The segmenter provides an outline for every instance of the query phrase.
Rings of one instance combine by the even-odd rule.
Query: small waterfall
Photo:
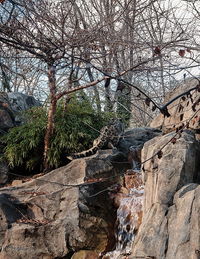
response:
[[[124,183],[124,187],[122,187],[118,193],[114,195],[114,199],[115,203],[118,207],[117,211],[116,234],[116,246],[115,250],[106,254],[102,259],[117,259],[128,258],[127,256],[130,254],[132,245],[134,241],[136,234],[141,223],[142,217],[142,206],[144,190],[141,174],[139,171],[128,170],[125,176]]]

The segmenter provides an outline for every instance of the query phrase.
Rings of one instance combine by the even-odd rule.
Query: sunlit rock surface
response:
[[[161,114],[160,114],[153,119],[150,125],[151,127],[156,128],[162,128],[163,132],[167,133],[168,132],[174,130],[179,127],[186,124],[188,121],[188,127],[192,129],[200,129],[199,119],[200,117],[200,109],[199,111],[200,104],[199,100],[200,96],[200,92],[197,90],[193,90],[189,94],[182,97],[176,100],[168,106],[168,110],[171,116],[169,117],[165,117]],[[196,79],[190,79],[183,83],[175,88],[177,89],[174,90],[166,96],[164,103],[166,103],[174,98],[179,95],[198,85],[199,85],[199,81]]]
[[[114,238],[113,225],[116,219],[112,201],[109,197],[108,189],[117,180],[109,177],[113,168],[109,161],[104,161],[106,150],[101,157],[100,155],[89,158],[75,160],[66,166],[55,170],[45,175],[29,181],[25,183],[0,189],[0,222],[1,232],[0,245],[1,247],[0,258],[12,258],[16,259],[25,258],[31,259],[40,258],[58,258],[63,257],[70,253],[86,249],[99,253],[114,246]],[[103,180],[106,176],[110,180]],[[107,150],[107,156],[111,153]],[[116,172],[112,172],[113,177]],[[103,162],[104,167],[100,166]]]
[[[195,138],[194,133],[185,130],[175,143],[170,142],[170,138],[174,137],[174,133],[168,134],[164,136],[158,137],[145,143],[142,155],[142,161],[149,159],[143,166],[143,174],[145,189],[144,204],[143,211],[144,215],[142,221],[139,231],[133,244],[131,259],[146,257],[164,259],[190,259],[197,258],[200,248],[200,244],[199,240],[200,234],[200,205],[199,201],[200,185],[200,176],[199,143]],[[151,158],[155,154],[164,146],[162,153]]]
[[[177,138],[176,143],[173,144],[170,140],[176,135],[172,133],[166,135],[155,138],[145,143],[142,156],[142,161],[149,159],[143,166],[144,171],[143,176],[144,176],[145,192],[144,212],[148,211],[152,206],[153,204],[158,203],[167,205],[171,204],[174,195],[176,191],[186,184],[196,182],[199,177],[197,170],[198,157],[199,147],[199,143],[196,141],[193,133],[189,131],[184,131],[181,136]],[[168,144],[162,149],[162,153],[160,159],[157,155],[153,157],[167,142]]]
[[[168,221],[168,237],[169,235],[168,244],[168,248],[166,254],[166,259],[177,258],[177,259],[186,258],[200,258],[200,185],[196,184],[188,184],[179,190],[174,197],[173,206],[170,207],[167,217]]]
[[[80,250],[80,251],[75,253],[72,257],[72,259],[97,259],[99,258],[99,254],[98,253],[94,251],[84,250]]]

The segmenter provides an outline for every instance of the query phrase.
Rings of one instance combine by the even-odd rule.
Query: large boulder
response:
[[[113,226],[116,219],[115,210],[112,206],[112,201],[109,197],[108,192],[110,188],[119,178],[111,163],[106,159],[105,150],[102,155],[98,154],[90,158],[80,159],[75,160],[66,166],[55,170],[45,175],[19,185],[0,189],[0,210],[1,218],[0,222],[1,232],[0,244],[1,248],[0,258],[12,258],[16,259],[25,258],[61,258],[72,252],[88,249],[92,251],[101,252],[112,247],[114,240]],[[111,153],[107,150],[107,156]],[[90,253],[95,255],[95,252]]]
[[[160,134],[158,130],[146,128],[136,129],[126,131],[121,141],[117,151],[107,150],[100,150],[93,156],[81,159],[74,160],[64,167],[57,169],[45,175],[24,183],[16,182],[10,187],[0,189],[0,208],[2,221],[0,219],[1,233],[1,249],[0,258],[12,258],[17,259],[22,258],[60,258],[75,252],[74,258],[88,256],[95,257],[98,253],[111,250],[114,246],[115,240],[114,226],[116,221],[116,207],[113,206],[113,199],[109,196],[117,190],[122,182],[121,176],[127,168],[127,163],[117,163],[120,157],[126,161],[129,150],[131,146],[143,148],[142,147],[146,141]],[[85,252],[86,249],[91,252]]]
[[[22,123],[23,121],[23,116],[20,115],[21,110],[22,111],[25,111],[33,107],[41,106],[41,103],[32,96],[17,92],[10,92],[9,94],[8,92],[8,97],[11,107],[11,108],[15,115],[15,123],[18,125]]]
[[[41,106],[40,102],[36,100],[33,96],[29,96],[22,93],[14,92],[10,93],[0,92],[0,135],[6,132],[8,129],[13,127],[22,123],[24,117],[20,115],[20,112],[23,111],[27,110],[35,106]]]
[[[186,259],[199,258],[200,256],[200,196],[200,184],[189,184],[181,188],[176,194],[175,193],[173,204],[170,208],[167,216],[168,222],[168,244],[166,254],[166,259],[176,258],[177,259],[181,259],[188,258]]]
[[[1,92],[0,93],[0,135],[4,133],[10,128],[11,128],[15,125],[15,121],[14,114],[12,110],[11,106],[7,93]]]
[[[41,106],[41,103],[32,96],[17,92],[11,92],[7,94],[11,105],[12,110],[15,112],[23,111],[31,108],[35,106]]]
[[[112,156],[112,160],[115,160],[115,158],[119,161],[127,161],[132,164],[134,164],[135,159],[136,160],[138,161],[135,161],[140,163],[141,157],[141,151],[143,147],[144,143],[153,138],[160,135],[161,131],[157,129],[147,127],[143,127],[139,128],[127,129],[124,133],[118,144],[117,149],[118,149],[116,154]]]
[[[171,141],[175,134],[171,133],[166,135],[157,137],[145,143],[142,153],[142,161],[146,161],[143,166],[143,175],[145,187],[145,192],[143,210],[144,214],[140,228],[132,249],[132,258],[136,257],[141,258],[145,257],[164,259],[172,259],[170,258],[183,259],[197,258],[196,255],[200,249],[199,235],[200,231],[200,204],[199,200],[200,190],[200,165],[199,156],[200,146],[193,133],[189,131],[184,131],[180,137],[175,142]],[[162,148],[162,152],[157,152],[161,150]]]

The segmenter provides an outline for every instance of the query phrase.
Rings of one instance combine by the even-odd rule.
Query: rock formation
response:
[[[97,183],[93,180],[88,184],[84,182],[84,178],[91,178],[93,172],[97,171],[102,178],[107,171],[107,176],[113,166],[104,160],[104,171],[99,172],[99,168],[103,160],[103,156],[86,159],[75,160],[68,165],[53,171],[48,174],[14,187],[3,188],[0,190],[1,216],[1,249],[0,258],[52,258],[63,257],[71,251],[78,251],[85,248],[99,252],[104,250],[107,246],[112,245],[112,232],[115,216],[111,203],[108,198],[108,191],[102,192],[101,198],[94,195],[110,186],[117,180],[111,178],[110,180]]]
[[[14,114],[12,110],[11,106],[7,93],[1,92],[0,95],[0,135],[4,133],[10,128],[11,128],[15,125],[15,121]]]
[[[124,132],[123,137],[120,141],[118,147],[117,146],[118,149],[115,155],[113,155],[112,159],[113,161],[116,157],[118,161],[128,161],[134,168],[134,161],[135,159],[139,160],[135,162],[140,162],[141,158],[141,151],[145,142],[161,134],[161,131],[157,129],[145,127],[140,127],[142,128],[138,128],[128,129]],[[137,157],[134,157],[135,153],[136,153]]]
[[[165,117],[161,114],[160,114],[153,119],[150,125],[151,127],[156,128],[162,129],[164,133],[167,133],[174,130],[179,127],[187,123],[188,120],[188,127],[191,129],[199,129],[199,118],[200,114],[199,107],[200,99],[199,95],[199,91],[195,90],[194,90],[187,94],[185,95],[171,103],[168,107],[168,110],[171,116],[169,117]],[[173,92],[168,93],[168,94],[165,99],[164,104],[181,94],[198,85],[199,85],[199,81],[196,79],[190,79],[176,88]]]
[[[129,151],[129,147],[139,145],[141,148],[145,141],[160,134],[159,130],[149,129],[142,129],[140,130],[130,130],[126,132],[123,140],[120,144],[119,150],[113,154],[112,150],[100,150],[96,155],[82,159],[74,160],[66,166],[55,170],[47,174],[23,183],[17,182],[16,187],[13,182],[12,186],[0,189],[0,203],[1,213],[0,224],[2,229],[0,242],[1,246],[0,258],[12,258],[17,259],[22,258],[61,258],[74,252],[73,258],[95,258],[96,254],[113,249],[115,244],[114,229],[114,225],[116,221],[116,211],[109,193],[118,189],[118,185],[122,180],[121,176],[127,168],[131,167],[127,160],[127,156]],[[118,159],[125,161],[122,164],[118,163]]]
[[[122,176],[127,169],[134,166],[134,160],[140,160],[140,154],[142,149],[142,172],[144,188],[143,218],[141,213],[137,216],[139,220],[134,233],[135,237],[130,256],[120,254],[118,258],[140,259],[144,258],[165,259],[195,259],[200,258],[200,162],[199,158],[200,144],[195,135],[199,129],[199,113],[197,109],[198,104],[193,108],[193,104],[199,100],[198,94],[195,90],[189,97],[178,100],[170,107],[169,112],[173,115],[169,118],[164,118],[160,115],[150,124],[162,129],[165,135],[161,135],[160,131],[152,128],[141,128],[127,130],[119,143],[117,150],[101,150],[93,156],[75,160],[63,167],[55,170],[43,176],[39,176],[28,181],[14,182],[12,186],[5,187],[0,189],[0,218],[1,234],[0,243],[1,249],[0,258],[5,259],[35,258],[48,259],[52,258],[94,259],[98,258],[100,253],[114,249],[115,240],[114,231],[116,219],[116,208],[113,203],[112,194],[120,189],[118,185],[123,183]],[[6,95],[1,99],[4,104],[2,109],[5,119],[0,128],[4,132],[16,123],[13,116],[18,108],[10,108],[16,101],[9,101]],[[188,118],[192,118],[189,122],[189,128],[194,130],[185,129],[177,133],[173,130],[183,124],[185,124]],[[125,175],[126,187],[131,185],[131,175]],[[115,202],[115,206],[123,193],[119,193]],[[180,90],[178,89],[170,98],[178,94]],[[198,83],[194,81],[190,88]],[[186,84],[181,90],[187,89]],[[2,179],[7,175],[2,173]],[[125,209],[129,209],[127,203]]]
[[[17,92],[10,92],[9,94],[8,92],[8,97],[10,104],[11,109],[13,112],[15,116],[15,122],[18,126],[19,125],[23,122],[23,118],[21,114],[20,113],[21,111],[25,111],[33,107],[41,106],[41,103],[32,96]]]
[[[176,133],[171,133],[166,135],[157,137],[145,143],[142,153],[142,161],[149,159],[143,166],[143,175],[145,187],[145,193],[143,210],[144,214],[140,228],[134,244],[133,245],[132,257],[137,256],[143,258],[147,257],[161,259],[187,259],[198,258],[197,254],[200,249],[200,212],[200,202],[199,198],[200,192],[200,166],[199,155],[200,147],[199,142],[195,139],[195,135],[190,131],[184,131],[180,137],[176,140],[176,144],[170,141]],[[153,157],[167,142],[168,144],[162,150],[162,155]]]
[[[24,111],[31,108],[35,106],[39,106],[41,105],[39,101],[37,101],[34,97],[30,96],[20,93],[17,92],[11,93],[0,92],[0,134],[16,125],[17,125],[21,124],[22,120],[22,118],[19,114],[19,112]]]
[[[165,135],[157,137],[146,142],[142,150],[143,171],[144,189],[143,219],[134,243],[132,247],[132,253],[129,258],[131,259],[140,258],[169,259],[196,259],[200,258],[200,203],[199,199],[200,191],[200,165],[199,154],[200,150],[199,135],[199,120],[200,116],[199,105],[199,90],[194,90],[169,105],[168,109],[171,116],[166,118],[161,114],[156,117],[150,125],[157,128],[161,129]],[[169,93],[164,103],[166,103],[182,93],[198,85],[198,81],[193,79],[186,82],[176,89],[173,93]],[[175,133],[175,129],[180,129],[180,126],[184,128],[177,133]],[[186,130],[187,127],[192,130]]]

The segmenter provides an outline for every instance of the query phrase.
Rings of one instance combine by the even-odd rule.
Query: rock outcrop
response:
[[[108,189],[116,181],[115,177],[110,177],[110,173],[113,168],[109,162],[104,160],[105,152],[102,156],[76,160],[72,161],[69,165],[63,167],[55,170],[45,175],[14,187],[1,188],[0,192],[1,236],[0,240],[1,248],[0,258],[12,258],[17,259],[22,258],[57,258],[63,257],[71,252],[78,251],[87,248],[87,250],[94,250],[98,252],[104,251],[107,247],[112,246],[114,241],[113,226],[115,219],[115,213],[112,207],[112,203],[108,195]],[[102,161],[104,162],[104,170],[99,171]],[[97,178],[101,178],[102,182],[96,182]],[[103,180],[105,176],[109,177],[107,180]],[[87,177],[87,182],[84,181]]]
[[[199,199],[200,191],[200,165],[199,156],[200,146],[193,133],[189,131],[184,131],[180,137],[174,142],[169,140],[173,139],[174,133],[169,134],[157,137],[145,143],[142,153],[142,161],[148,160],[143,166],[143,175],[145,187],[145,193],[143,210],[144,214],[140,228],[132,249],[132,258],[144,258],[149,257],[159,259],[190,259],[197,258],[200,248],[200,223],[200,203]],[[162,153],[157,152],[162,149]]]
[[[25,94],[17,92],[12,92],[8,93],[8,98],[10,102],[12,110],[15,112],[23,111],[31,108],[37,106],[41,106],[41,103],[32,96]]]
[[[23,122],[23,116],[20,115],[21,110],[22,111],[25,111],[33,107],[36,107],[41,106],[41,103],[32,96],[27,95],[22,93],[16,92],[10,92],[9,94],[8,92],[8,97],[10,104],[11,109],[13,112],[15,116],[15,122],[18,126],[19,125]]]
[[[127,129],[124,133],[117,147],[117,152],[114,156],[113,154],[112,160],[116,159],[115,158],[119,161],[127,161],[132,165],[130,166],[134,167],[134,161],[136,160],[138,161],[135,161],[140,163],[141,159],[141,151],[143,147],[144,143],[153,138],[160,135],[161,131],[157,129],[146,127],[143,127],[139,128]]]
[[[168,218],[168,245],[166,253],[166,259],[175,258],[187,258],[189,259],[196,258],[198,259],[200,255],[200,184],[188,184],[180,189],[175,195],[174,198],[173,206],[170,207],[167,218]]]
[[[187,127],[191,129],[200,129],[199,118],[200,120],[200,112],[199,108],[200,100],[200,95],[199,90],[194,90],[187,94],[179,98],[173,102],[168,106],[168,110],[171,116],[169,117],[165,117],[161,114],[160,114],[154,118],[152,122],[150,124],[151,127],[156,128],[162,129],[164,133],[167,133],[172,131],[176,128],[178,128],[187,123],[188,123]],[[174,98],[198,85],[199,85],[199,81],[196,79],[191,79],[183,83],[179,86],[172,92],[167,95],[164,103],[166,103]]]
[[[1,92],[0,95],[0,135],[4,133],[10,128],[12,128],[15,124],[15,119],[14,114],[12,110],[11,106],[7,93]]]
[[[22,120],[22,118],[19,113],[19,112],[24,111],[31,108],[35,106],[39,106],[41,105],[39,101],[37,101],[34,97],[30,96],[20,93],[16,92],[10,93],[0,92],[0,134],[17,125],[21,124]]]
[[[122,180],[121,176],[130,165],[127,161],[127,157],[130,146],[142,148],[145,141],[160,134],[159,130],[149,129],[135,129],[127,131],[117,151],[113,153],[112,150],[99,150],[96,155],[82,159],[74,160],[66,166],[55,170],[47,174],[23,183],[19,182],[14,182],[12,186],[0,189],[0,205],[1,247],[0,258],[12,258],[17,259],[22,258],[61,258],[74,253],[73,258],[94,258],[98,253],[111,250],[114,246],[115,240],[114,226],[116,221],[116,207],[113,206],[113,200],[109,194],[117,189]],[[117,159],[126,161],[125,163],[119,164]]]
[[[132,249],[131,259],[135,258],[176,259],[195,259],[200,258],[200,204],[199,200],[200,190],[200,162],[199,158],[200,144],[198,140],[200,111],[199,110],[199,89],[192,91],[169,105],[168,110],[171,116],[166,118],[161,114],[154,119],[150,125],[153,127],[161,129],[166,135],[157,137],[145,143],[142,152],[143,172],[143,176],[145,188],[144,192],[143,219],[134,243]],[[199,84],[198,80],[189,80],[176,89],[166,97],[165,103]],[[175,134],[175,129],[184,128],[184,131],[180,130]],[[192,130],[185,130],[187,128]]]

